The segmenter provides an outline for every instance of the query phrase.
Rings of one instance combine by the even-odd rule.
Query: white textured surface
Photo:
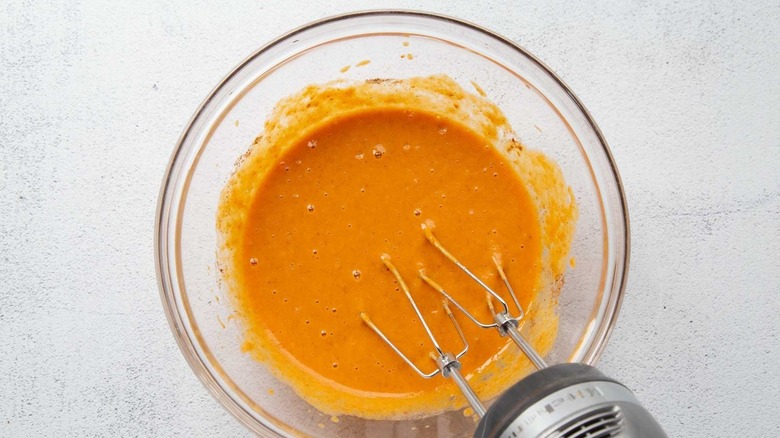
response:
[[[219,2],[165,1],[55,3],[4,0],[0,12],[0,436],[240,436],[249,434],[209,396],[186,365],[169,331],[158,296],[152,250],[154,213],[160,181],[176,138],[202,98],[237,62],[277,34],[321,16],[370,7],[399,7],[444,12],[482,24],[520,43],[550,65],[584,101],[605,133],[621,170],[631,211],[633,246],[629,286],[620,319],[600,366],[608,374],[629,384],[672,436],[772,436],[778,433],[780,378],[780,116],[779,36],[780,4],[773,2],[653,2],[492,2],[401,2],[305,1],[295,7],[247,2],[218,7]]]

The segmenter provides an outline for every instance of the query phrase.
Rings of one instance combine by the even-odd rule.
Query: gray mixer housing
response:
[[[595,438],[618,437],[623,438],[646,437],[663,437],[667,436],[656,421],[642,406],[630,390],[616,381],[605,376],[593,367],[581,364],[560,364],[536,372],[517,383],[496,400],[479,423],[474,438]]]

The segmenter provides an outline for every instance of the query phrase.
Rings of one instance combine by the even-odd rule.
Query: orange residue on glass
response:
[[[485,91],[474,81],[470,81],[471,84],[475,90],[480,96],[485,97],[486,95]]]

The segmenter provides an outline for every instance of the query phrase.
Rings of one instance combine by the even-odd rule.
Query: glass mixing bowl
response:
[[[447,17],[415,12],[377,11],[338,16],[306,25],[266,45],[240,64],[211,92],[194,115],[177,144],[161,189],[155,235],[157,272],[164,308],[178,345],[197,376],[221,404],[252,431],[266,436],[470,436],[476,424],[460,411],[412,421],[378,421],[344,416],[335,421],[310,406],[241,349],[243,334],[239,322],[233,319],[231,304],[217,268],[216,212],[220,194],[238,159],[262,131],[264,121],[276,102],[310,84],[345,78],[358,80],[447,74],[469,90],[472,80],[481,86],[489,99],[502,109],[524,145],[540,150],[559,164],[581,210],[570,256],[576,258],[576,267],[568,271],[559,299],[560,322],[557,340],[547,358],[550,363],[574,361],[592,364],[599,356],[616,321],[625,284],[629,253],[628,214],[617,169],[599,129],[578,99],[543,63],[510,41],[478,26]],[[365,59],[371,63],[356,66]]]

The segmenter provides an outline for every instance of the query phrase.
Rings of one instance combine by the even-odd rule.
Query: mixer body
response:
[[[553,366],[539,371],[520,381],[499,397],[482,418],[473,437],[478,438],[584,438],[609,437],[631,438],[638,437],[667,437],[660,426],[642,406],[630,390],[616,381],[607,377],[594,368],[583,364],[566,363]]]

